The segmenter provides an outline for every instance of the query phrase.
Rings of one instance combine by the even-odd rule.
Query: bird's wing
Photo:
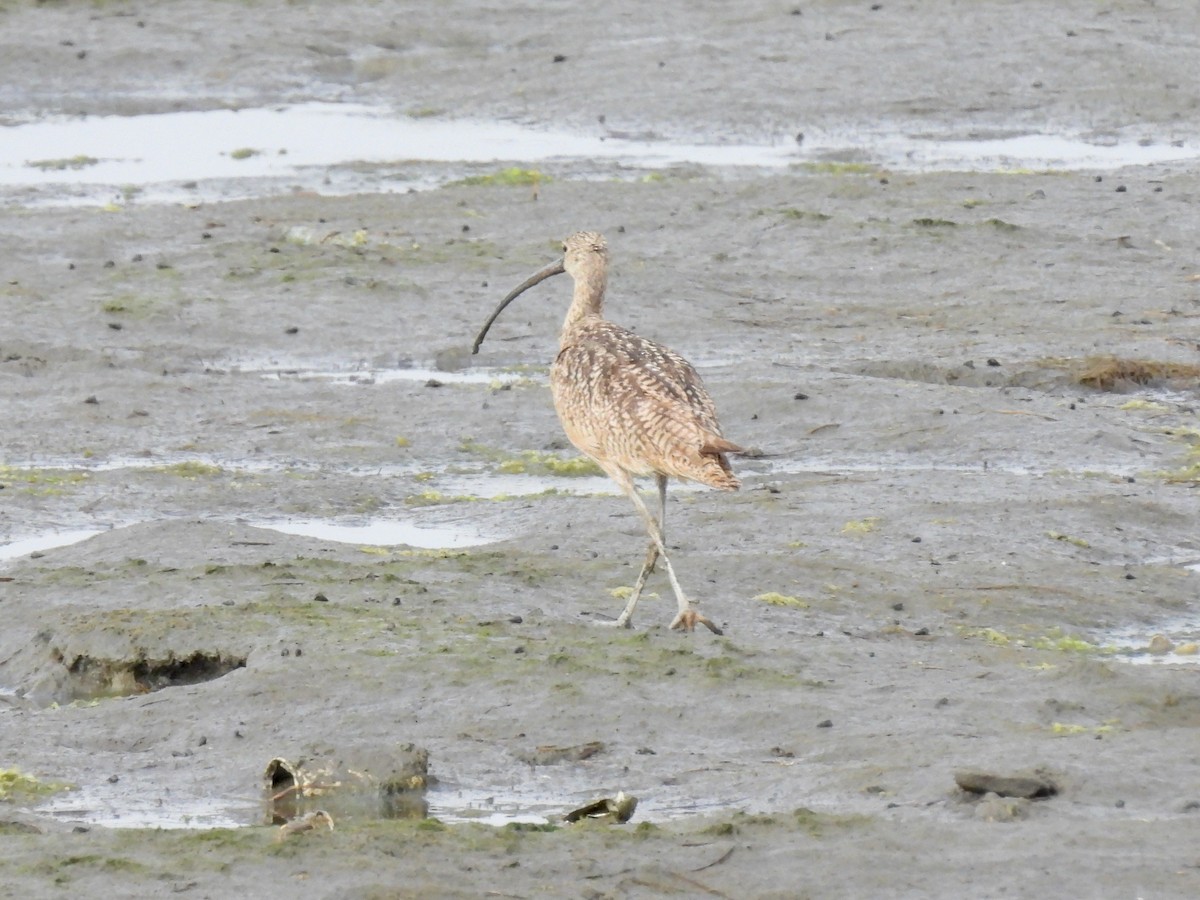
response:
[[[714,403],[695,369],[686,359],[665,347],[607,321],[601,320],[574,333],[572,343],[562,348],[555,365],[555,378],[566,405],[572,405],[581,412],[586,409],[588,418],[663,449],[680,441],[695,445],[695,453],[708,446],[708,453],[736,447],[723,441]],[[559,410],[566,416],[571,411]]]

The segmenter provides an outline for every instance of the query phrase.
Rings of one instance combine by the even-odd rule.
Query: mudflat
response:
[[[0,93],[7,130],[53,116],[140,115],[309,103],[362,103],[416,120],[506,123],[653,144],[792,147],[792,165],[627,164],[618,159],[348,161],[328,169],[329,189],[282,190],[269,177],[230,200],[155,203],[118,184],[108,204],[70,203],[71,186],[0,184],[0,834],[0,896],[213,897],[639,896],[814,897],[1190,897],[1200,894],[1198,587],[1200,200],[1196,10],[1187,2],[930,3],[495,5],[152,2],[0,4]],[[666,528],[681,581],[725,635],[668,631],[675,604],[660,572],[628,631],[608,628],[638,572],[647,540],[628,501],[568,446],[555,419],[545,378],[571,285],[555,278],[516,301],[472,358],[470,342],[496,302],[580,228],[605,232],[613,259],[607,315],[691,359],[717,402],[726,436],[754,452],[736,460],[739,494],[672,486]],[[260,781],[271,759],[335,758],[347,766],[411,751],[428,751],[427,818],[329,807],[334,825],[279,836]],[[1128,158],[1131,164],[929,167],[877,156],[883,135],[971,145],[1028,134],[1065,135]],[[567,811],[622,791],[639,799],[629,823],[562,822]],[[88,164],[64,144],[63,171]]]

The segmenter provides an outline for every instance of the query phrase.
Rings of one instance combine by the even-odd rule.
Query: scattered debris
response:
[[[280,826],[276,834],[275,841],[280,842],[294,835],[319,829],[334,830],[334,821],[328,812],[318,809],[300,817],[289,820]]]
[[[424,793],[428,783],[428,751],[411,744],[402,744],[384,751],[357,751],[352,759],[324,749],[293,762],[278,756],[269,762],[262,778],[267,802],[267,818],[274,824],[282,824],[303,815],[334,809],[345,815],[357,814],[381,818],[425,818],[428,808]],[[306,803],[320,797],[323,809],[305,809]]]
[[[525,762],[531,765],[550,765],[565,762],[576,762],[585,760],[601,752],[606,748],[602,741],[593,741],[584,744],[567,747],[560,747],[547,745],[539,746],[531,752],[521,754],[520,758]]]
[[[1193,364],[1122,358],[1113,356],[1103,356],[1084,359],[1081,366],[1073,375],[1078,383],[1101,390],[1110,391],[1117,389],[1123,384],[1144,385],[1159,382],[1186,382],[1195,383],[1200,381],[1200,365]]]
[[[629,821],[635,812],[638,801],[636,797],[626,794],[622,791],[613,798],[603,798],[571,811],[564,816],[565,821],[571,823],[586,819],[611,823],[623,824]]]

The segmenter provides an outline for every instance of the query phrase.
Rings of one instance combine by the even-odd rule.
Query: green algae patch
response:
[[[1116,651],[1112,648],[1104,647],[1081,638],[1060,634],[1050,634],[1035,639],[1030,642],[1030,646],[1039,649],[1072,653],[1095,654],[1110,654]]]
[[[221,467],[213,464],[192,460],[163,466],[153,467],[150,471],[171,475],[190,480],[220,476],[224,471]]]
[[[799,165],[800,170],[813,174],[836,175],[873,175],[880,171],[879,167],[873,164],[860,162],[816,161],[806,161]]]
[[[846,522],[841,531],[843,534],[852,535],[865,535],[876,531],[881,521],[880,517],[868,517],[861,520],[854,520]]]
[[[70,469],[39,469],[0,465],[0,485],[15,486],[20,492],[41,496],[48,496],[60,494],[67,488],[88,480],[90,476],[87,472]]]
[[[465,186],[537,186],[552,179],[535,169],[525,169],[518,167],[508,167],[493,173],[469,176],[448,183],[446,187]]]
[[[794,809],[792,816],[794,824],[814,838],[821,838],[835,830],[839,831],[870,824],[871,818],[864,815],[850,814],[822,813],[805,807]]]
[[[767,592],[753,597],[754,600],[774,606],[790,608],[803,609],[808,608],[811,604],[796,597],[782,594],[777,592]]]
[[[1172,429],[1170,433],[1189,442],[1190,446],[1184,458],[1183,464],[1179,468],[1162,472],[1158,474],[1166,483],[1192,485],[1200,484],[1200,430],[1190,429]]]
[[[1019,231],[1021,226],[1006,221],[998,218],[993,217],[985,220],[984,225],[989,226],[998,231],[1007,232],[1014,232]]]
[[[72,157],[51,159],[32,160],[26,163],[27,167],[40,169],[44,171],[54,171],[79,170],[99,164],[100,159],[81,154]]]
[[[522,461],[535,469],[543,469],[550,474],[568,477],[577,477],[603,475],[603,472],[595,462],[587,457],[579,456],[568,458],[559,457],[552,454],[540,454],[535,451],[525,451],[522,455]]]
[[[1169,407],[1165,404],[1158,402],[1137,398],[1121,404],[1118,408],[1123,411],[1129,411],[1133,410],[1153,412],[1164,412],[1169,411]]]
[[[12,802],[19,801],[24,801],[71,789],[67,784],[43,781],[33,776],[23,773],[17,769],[0,769],[0,801]]]
[[[727,837],[737,835],[748,829],[763,827],[797,829],[810,837],[818,839],[826,837],[832,833],[870,824],[872,819],[865,815],[824,813],[801,807],[793,811],[790,817],[785,813],[759,814],[736,812],[727,820],[717,822],[704,828],[701,833],[718,837]]]
[[[448,495],[436,490],[429,489],[405,497],[404,501],[407,506],[414,507],[432,506],[459,502],[465,502],[480,499],[469,495]]]
[[[928,217],[920,217],[912,220],[912,224],[924,228],[940,228],[957,227],[958,223],[947,219]]]
[[[983,640],[995,646],[1047,651],[1071,654],[1109,656],[1118,652],[1116,648],[1099,644],[1065,633],[1058,629],[1052,629],[1045,633],[1013,636],[992,628],[963,628],[959,632],[963,637]]]
[[[1178,484],[1200,484],[1200,458],[1196,461],[1179,469],[1164,474],[1164,479],[1167,483]]]
[[[602,476],[603,472],[594,461],[584,456],[562,457],[555,454],[529,450],[513,455],[497,448],[490,447],[471,440],[463,440],[459,446],[459,451],[482,458],[492,463],[497,472],[504,474],[535,474],[568,477]]]
[[[1046,532],[1046,536],[1051,539],[1059,542],[1068,543],[1081,548],[1091,548],[1089,542],[1084,539],[1072,536],[1051,530]]]

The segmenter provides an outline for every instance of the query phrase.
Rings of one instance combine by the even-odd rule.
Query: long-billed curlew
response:
[[[649,533],[650,544],[640,573],[624,610],[614,624],[628,628],[644,585],[661,556],[678,604],[678,611],[670,626],[691,631],[698,622],[719,635],[721,630],[693,607],[678,581],[664,544],[667,478],[697,481],[721,490],[737,490],[741,484],[731,470],[726,454],[742,452],[742,448],[723,437],[714,404],[692,364],[671,350],[602,318],[609,253],[604,238],[596,232],[579,232],[563,242],[563,257],[529,277],[502,300],[477,337],[472,351],[476,354],[492,324],[512,299],[547,278],[566,271],[574,280],[574,295],[561,332],[559,352],[551,368],[550,380],[555,408],[569,440],[609,475],[633,502]],[[635,488],[633,477],[655,475],[660,500],[657,521]]]

